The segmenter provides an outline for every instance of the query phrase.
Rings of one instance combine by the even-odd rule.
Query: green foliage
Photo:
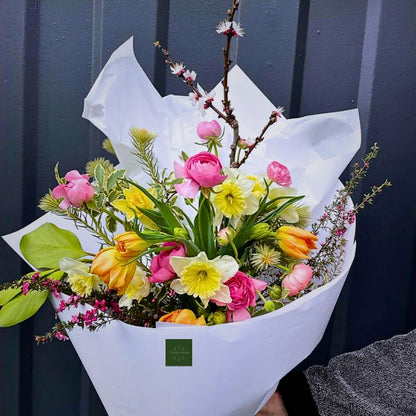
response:
[[[198,213],[195,218],[194,225],[194,236],[196,245],[203,251],[206,253],[209,259],[213,259],[216,255],[216,250],[213,227],[213,209],[209,200],[201,194],[199,204],[199,208]]]
[[[15,297],[3,306],[0,311],[0,327],[9,327],[17,324],[29,318],[35,314],[47,299],[48,295],[48,291],[30,291],[25,295],[21,294]]]
[[[39,202],[38,207],[42,210],[46,212],[62,213],[62,209],[59,206],[59,202],[57,199],[53,198],[51,191],[50,191],[42,197]]]
[[[102,148],[109,153],[113,155],[116,155],[116,153],[112,144],[111,140],[108,138],[107,138],[103,141],[102,146]]]
[[[19,288],[10,287],[0,291],[0,306],[3,306],[15,297],[20,293],[21,293],[21,289]]]
[[[61,229],[52,223],[45,223],[33,231],[23,236],[20,243],[20,248],[27,261],[38,268],[57,268],[60,259],[64,257],[69,257],[75,259],[86,255],[82,248],[78,238],[70,231]]]

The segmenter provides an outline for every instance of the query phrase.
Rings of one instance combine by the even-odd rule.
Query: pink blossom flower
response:
[[[186,70],[183,74],[184,79],[189,82],[191,82],[191,83],[195,81],[197,75],[195,71],[192,71]]]
[[[184,246],[175,242],[166,242],[162,244],[162,247],[172,247],[172,249],[168,250],[161,251],[157,256],[153,257],[150,267],[150,271],[152,274],[148,279],[150,283],[163,282],[167,281],[174,277],[176,274],[171,265],[170,264],[170,259],[172,256],[185,257],[186,253]]]
[[[29,289],[29,283],[26,281],[25,280],[22,284],[22,291],[23,295],[26,295],[28,293]]]
[[[212,122],[204,121],[199,123],[197,127],[197,133],[200,138],[204,140],[208,140],[210,138],[218,138],[221,134],[222,130],[220,124],[215,120],[210,121]]]
[[[220,173],[222,166],[220,160],[213,154],[204,151],[192,156],[186,161],[184,167],[175,162],[174,165],[175,176],[178,178],[184,178],[188,180],[181,184],[175,184],[176,191],[185,198],[194,198],[198,192],[200,187],[207,188],[211,188],[223,182],[227,177]]]
[[[213,302],[222,307],[226,305],[228,309],[227,314],[227,322],[245,320],[251,317],[247,309],[248,306],[256,306],[256,292],[264,290],[267,286],[266,282],[256,279],[248,277],[245,273],[239,271],[230,279],[223,283],[229,287],[231,299],[232,299],[231,303],[225,304],[215,301]]]
[[[170,68],[173,75],[181,76],[185,71],[185,65],[177,63],[176,63]]]
[[[282,283],[282,288],[290,290],[289,295],[293,296],[297,294],[302,290],[306,288],[311,280],[313,274],[313,270],[310,266],[300,263],[295,265],[291,273],[285,277]]]
[[[59,340],[64,341],[68,341],[69,339],[68,337],[61,332],[60,331],[56,331],[55,333],[55,337]]]
[[[267,172],[268,177],[273,181],[278,184],[282,186],[287,187],[291,185],[292,183],[290,173],[286,166],[276,161],[273,161],[268,165]]]
[[[217,33],[227,35],[231,33],[235,37],[239,36],[243,37],[244,35],[244,30],[240,25],[238,22],[232,21],[233,22],[225,21],[221,21],[217,26],[216,31]]]
[[[82,175],[76,170],[72,170],[65,175],[66,184],[60,184],[53,189],[52,194],[53,198],[57,199],[64,198],[59,205],[62,210],[67,210],[70,205],[80,208],[83,203],[92,199],[95,193],[94,188],[89,182],[89,178],[87,174]]]

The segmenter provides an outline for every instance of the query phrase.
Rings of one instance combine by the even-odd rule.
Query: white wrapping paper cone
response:
[[[253,416],[266,402],[275,389],[280,378],[310,354],[322,337],[353,260],[355,251],[354,237],[355,225],[346,234],[348,243],[342,271],[334,280],[276,311],[247,321],[207,327],[169,325],[157,328],[135,327],[116,321],[94,333],[76,328],[68,334],[110,416]],[[195,143],[197,122],[204,120],[186,97],[172,96],[160,97],[137,62],[130,39],[113,53],[85,100],[84,116],[110,137],[122,166],[136,180],[143,181],[147,179],[133,155],[129,135],[130,127],[148,128],[158,133],[155,145],[161,168],[171,169],[183,149],[190,155],[202,150]],[[297,193],[306,195],[304,202],[312,207],[315,218],[322,213],[323,206],[331,201],[340,175],[360,146],[360,127],[357,109],[287,120],[283,118],[269,129],[265,140],[252,154],[242,169],[247,173],[264,174],[268,163],[275,159],[289,167]],[[238,67],[234,67],[229,76],[231,102],[241,123],[241,137],[254,138],[266,123],[271,111],[276,108]],[[21,230],[3,238],[23,258],[19,245],[22,236],[49,221],[78,235],[85,251],[98,252],[99,242],[84,230],[77,230],[72,222],[51,214],[47,214]],[[165,366],[166,339],[192,340],[192,366]],[[227,164],[231,132],[226,128],[220,153],[222,163]],[[58,315],[62,320],[71,320],[71,315],[85,309],[81,307],[77,310],[64,311]],[[221,88],[217,86],[217,102],[221,102]],[[191,352],[177,350],[178,355]],[[55,308],[58,301],[52,298]]]
[[[110,416],[253,416],[264,404],[276,388],[278,381],[289,371],[310,354],[322,337],[353,260],[355,249],[353,242],[354,226],[347,235],[349,241],[343,270],[337,278],[284,307],[274,312],[246,321],[207,327],[184,325],[165,326],[158,328],[135,327],[116,321],[94,333],[77,328],[69,332],[69,336],[107,411]],[[172,367],[165,365],[166,339],[183,339],[192,340],[192,366]],[[60,319],[68,320],[84,308],[70,310],[59,314]],[[60,302],[52,298],[55,307]]]

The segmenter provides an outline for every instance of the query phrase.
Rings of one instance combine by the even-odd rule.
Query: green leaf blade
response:
[[[20,244],[21,251],[27,261],[37,268],[58,268],[60,260],[64,257],[69,257],[75,259],[82,257],[86,255],[77,237],[72,232],[62,229],[51,223],[45,223],[38,228],[22,237]]]

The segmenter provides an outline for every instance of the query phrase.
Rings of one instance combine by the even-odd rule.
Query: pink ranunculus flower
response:
[[[153,257],[150,267],[150,271],[152,274],[148,279],[150,283],[155,283],[168,281],[176,275],[175,272],[170,264],[170,259],[172,256],[185,257],[186,253],[185,249],[183,245],[176,242],[166,242],[162,244],[162,247],[170,247],[168,246],[174,247],[169,250],[161,251],[157,256]]]
[[[273,181],[279,185],[286,187],[290,186],[292,183],[291,177],[288,168],[284,165],[276,161],[273,161],[268,165],[267,172],[268,177]]]
[[[292,296],[297,295],[300,291],[305,289],[308,285],[311,280],[313,274],[313,270],[310,266],[300,263],[295,265],[291,273],[285,277],[282,283],[282,288],[290,290],[289,295]]]
[[[227,322],[235,321],[233,322],[249,319],[250,315],[246,308],[249,306],[256,306],[256,291],[263,291],[267,286],[266,282],[256,279],[248,277],[245,273],[238,271],[235,275],[224,283],[229,287],[231,299],[232,299],[231,303],[226,304],[228,310],[227,315]],[[214,301],[219,306],[225,306],[225,304]]]
[[[175,184],[175,188],[178,193],[184,197],[194,199],[200,187],[207,188],[211,188],[223,182],[228,177],[220,173],[222,166],[220,161],[217,156],[205,151],[204,151],[192,156],[186,161],[184,166],[179,165],[177,162],[174,162],[174,170],[176,178],[184,178],[188,180],[181,184]]]
[[[220,137],[222,130],[220,124],[215,120],[210,121],[212,122],[204,121],[199,123],[197,127],[197,133],[200,138],[204,140],[208,140],[210,138],[216,138]]]
[[[77,170],[71,170],[65,176],[66,184],[60,184],[53,189],[52,194],[53,198],[57,199],[64,198],[59,205],[62,210],[67,210],[70,205],[78,208],[81,207],[84,202],[87,202],[93,198],[95,191],[93,186],[89,182],[89,177],[86,173],[81,175]]]

